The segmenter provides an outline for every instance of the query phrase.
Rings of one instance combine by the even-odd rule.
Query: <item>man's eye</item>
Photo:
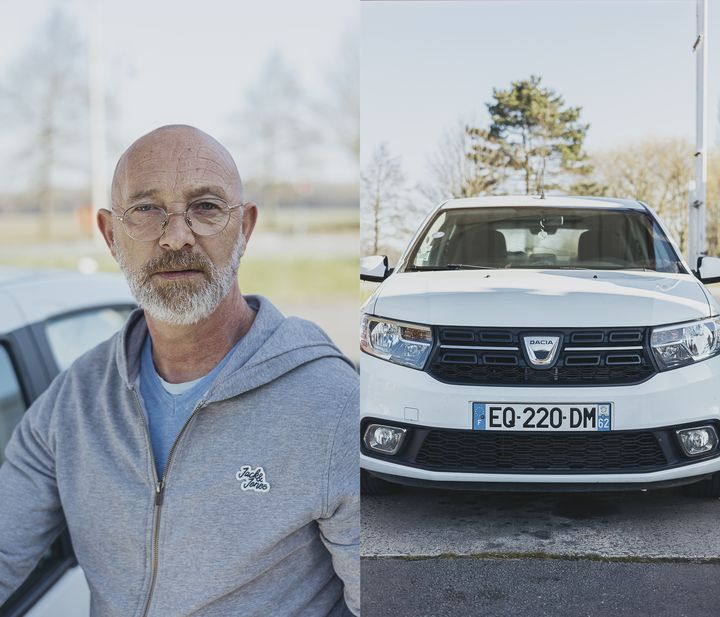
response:
[[[193,204],[192,208],[197,211],[209,212],[214,211],[221,210],[222,206],[218,203],[207,201],[202,202],[198,202]]]
[[[141,205],[135,206],[133,210],[136,212],[141,213],[151,212],[155,207],[155,206],[148,204],[143,204]]]

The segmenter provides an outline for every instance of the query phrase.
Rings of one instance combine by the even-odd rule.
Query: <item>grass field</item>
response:
[[[286,302],[311,302],[316,299],[357,301],[359,292],[358,267],[356,259],[346,258],[310,258],[306,257],[288,258],[246,257],[242,261],[239,273],[239,279],[243,293],[257,293]],[[77,270],[77,259],[56,254],[39,253],[14,257],[0,257],[0,265],[20,267],[71,269]],[[120,269],[110,255],[94,258],[99,271],[116,272]]]
[[[358,266],[354,248],[357,244],[358,211],[351,208],[298,208],[279,209],[274,222],[261,210],[257,229],[249,245],[249,249],[241,264],[239,276],[243,293],[259,293],[283,302],[306,303],[316,300],[357,302],[359,291]],[[51,238],[44,241],[38,237],[39,226],[37,216],[19,213],[2,213],[0,217],[0,265],[41,268],[78,269],[81,260],[92,269],[103,271],[120,271],[103,243],[93,243],[83,231],[80,218],[71,214],[67,216],[56,215],[51,222]]]
[[[351,232],[359,229],[358,209],[349,208],[324,208],[295,207],[279,209],[274,215],[261,208],[258,217],[257,230],[261,232],[267,230],[283,233],[320,233]],[[0,213],[0,246],[4,246],[45,241],[60,242],[74,241],[91,238],[90,226],[94,224],[92,220],[71,212],[64,214],[54,214],[49,223],[49,237],[41,237],[41,229],[39,217],[33,214],[15,213]]]
[[[304,258],[291,260],[278,258],[258,258],[246,257],[241,264],[239,276],[242,293],[259,293],[275,299],[296,302],[310,302],[316,299],[329,300],[350,299],[356,302],[359,292],[358,264],[356,259],[343,258],[339,259],[316,259]]]

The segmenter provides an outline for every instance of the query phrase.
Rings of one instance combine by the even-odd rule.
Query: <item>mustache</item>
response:
[[[196,270],[207,274],[212,268],[212,264],[208,258],[200,254],[180,251],[166,253],[149,261],[143,266],[142,270],[145,277],[145,282],[153,275],[160,272],[184,270]]]

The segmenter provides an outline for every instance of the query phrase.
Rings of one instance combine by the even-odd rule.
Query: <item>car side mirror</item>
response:
[[[392,269],[388,269],[388,260],[387,256],[379,256],[378,255],[361,258],[360,265],[360,279],[365,281],[376,282],[382,282],[392,273]]]
[[[707,256],[702,256],[698,258],[696,275],[702,283],[707,284],[720,282],[720,258]]]

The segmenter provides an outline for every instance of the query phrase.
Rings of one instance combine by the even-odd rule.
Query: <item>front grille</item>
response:
[[[522,350],[522,335],[537,334],[539,330],[439,326],[434,329],[438,342],[425,371],[442,382],[464,385],[567,386],[600,385],[623,385],[636,384],[648,379],[657,372],[648,347],[649,328],[603,329],[557,329],[544,331],[545,334],[560,335],[562,348],[553,367],[549,369],[537,369],[527,361]]]
[[[665,467],[668,462],[654,433],[646,431],[608,433],[558,434],[537,433],[519,434],[433,429],[428,431],[414,461],[417,466],[433,470],[465,472],[531,472],[544,471],[553,473],[572,472],[620,472],[645,471]]]

